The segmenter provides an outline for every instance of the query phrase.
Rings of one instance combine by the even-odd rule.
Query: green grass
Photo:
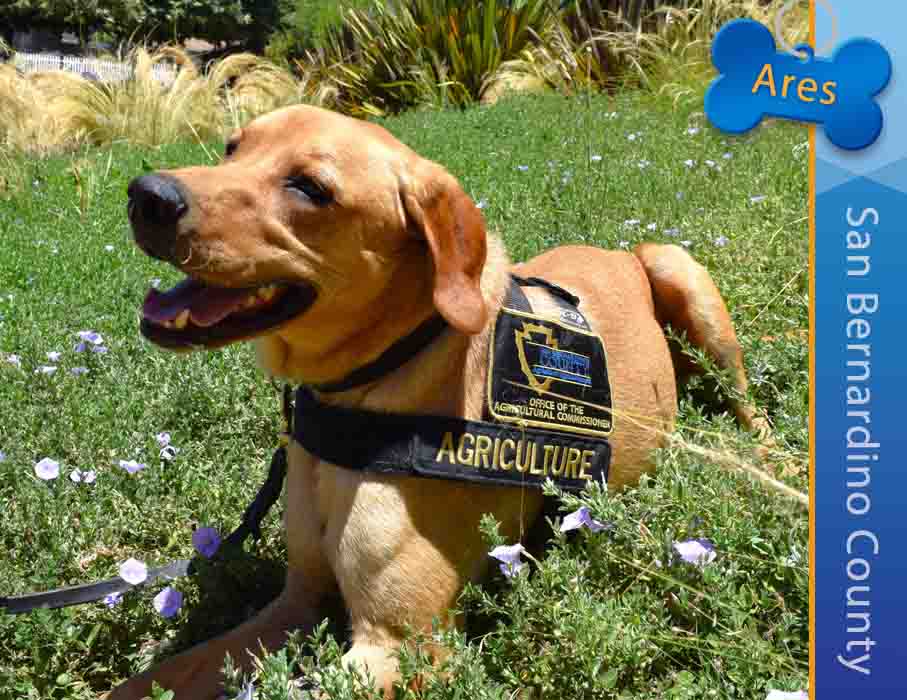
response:
[[[143,151],[120,146],[47,160],[12,159],[18,175],[0,196],[0,353],[20,355],[22,370],[0,360],[0,501],[5,505],[0,527],[0,594],[14,594],[107,578],[130,555],[153,564],[191,555],[193,526],[232,529],[265,473],[279,424],[278,394],[256,368],[247,346],[188,356],[167,355],[142,340],[137,331],[138,308],[152,278],[174,283],[178,274],[144,256],[131,243],[125,215],[125,184],[144,169],[208,162],[200,145],[174,145]],[[767,688],[806,688],[808,635],[808,527],[804,511],[708,456],[730,452],[748,459],[749,443],[726,415],[705,412],[692,399],[695,388],[682,394],[679,443],[660,452],[658,475],[622,495],[587,494],[582,501],[614,528],[598,535],[553,536],[546,556],[529,577],[510,583],[497,576],[483,589],[470,589],[460,602],[468,620],[465,635],[447,635],[454,648],[448,680],[430,679],[421,692],[425,698],[509,698],[518,687],[531,689],[525,698],[764,698]],[[699,114],[672,111],[649,99],[631,95],[614,99],[521,98],[466,112],[411,113],[384,124],[422,154],[446,164],[484,209],[490,226],[503,234],[516,260],[562,243],[583,242],[612,247],[644,240],[689,242],[690,250],[713,274],[737,325],[756,402],[771,413],[782,457],[803,467],[808,446],[808,345],[794,331],[808,328],[807,154],[800,146],[807,134],[796,126],[769,123],[745,138],[731,138],[710,129]],[[266,520],[264,541],[224,566],[212,566],[175,584],[187,597],[179,617],[165,621],[151,607],[154,589],[130,596],[112,610],[100,604],[0,618],[0,698],[90,698],[164,655],[239,622],[279,591],[284,563],[278,512]],[[337,642],[328,640],[267,658],[257,682],[260,698],[286,698],[284,679],[300,660],[336,698],[367,695],[336,668]],[[704,569],[669,563],[671,541],[705,536],[715,543],[719,558]],[[78,330],[101,332],[110,351],[104,355],[74,353]],[[168,430],[180,452],[170,464],[160,461],[154,434]],[[60,479],[39,481],[32,467],[43,456],[61,461]],[[67,476],[73,468],[98,470],[96,484],[73,484]],[[425,669],[425,659],[410,650],[403,662],[408,675]],[[132,457],[149,465],[133,477],[114,465]],[[803,492],[808,488],[805,469],[783,480]],[[45,363],[60,366],[50,377],[34,374]],[[705,457],[690,450],[689,443],[708,448]],[[74,366],[88,366],[89,374],[72,376]],[[46,361],[50,351],[63,353],[58,363]]]

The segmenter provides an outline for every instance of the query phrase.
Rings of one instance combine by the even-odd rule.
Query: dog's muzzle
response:
[[[166,175],[152,174],[134,179],[128,186],[128,213],[135,240],[141,249],[151,256],[168,262],[173,259],[178,230],[178,223],[187,212],[189,207],[181,185],[175,178]]]

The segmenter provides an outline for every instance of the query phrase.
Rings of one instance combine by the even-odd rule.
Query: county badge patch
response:
[[[612,431],[612,399],[607,367],[607,357],[601,337],[589,331],[585,321],[581,324],[562,316],[562,321],[504,307],[498,315],[489,354],[487,410],[493,420],[552,430],[601,437],[607,437]]]

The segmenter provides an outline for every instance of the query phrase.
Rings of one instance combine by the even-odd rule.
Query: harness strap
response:
[[[397,341],[375,360],[353,371],[342,380],[317,385],[313,387],[322,393],[337,393],[370,383],[399,368],[433,342],[448,326],[446,321],[441,315],[434,315],[417,327],[413,332]]]
[[[607,441],[498,423],[472,421],[446,416],[415,414],[393,414],[328,405],[319,401],[313,392],[300,387],[296,393],[293,439],[318,458],[348,469],[379,474],[459,480],[491,485],[540,487],[550,478],[564,490],[582,490],[589,481],[606,481],[611,447]]]

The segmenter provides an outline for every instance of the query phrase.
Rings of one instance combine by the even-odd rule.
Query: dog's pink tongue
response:
[[[251,295],[248,289],[230,289],[210,287],[188,278],[167,291],[161,292],[155,289],[149,290],[143,305],[143,315],[149,320],[158,324],[173,320],[188,308],[192,321],[195,325],[206,327],[216,324],[235,311],[242,308],[246,299]]]

